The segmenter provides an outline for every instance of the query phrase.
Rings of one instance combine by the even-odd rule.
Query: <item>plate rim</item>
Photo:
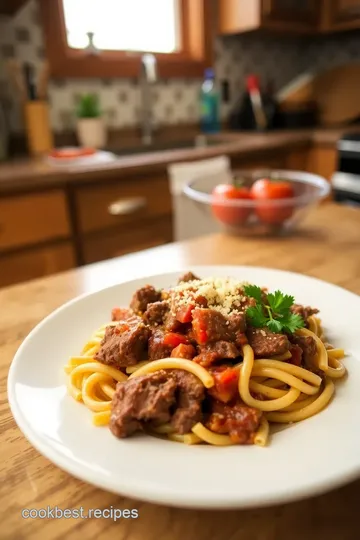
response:
[[[166,268],[166,272],[141,275],[137,275],[132,279],[120,279],[117,283],[80,294],[62,304],[42,319],[34,326],[23,340],[14,355],[9,368],[7,379],[7,394],[9,407],[17,426],[28,441],[40,454],[62,470],[70,474],[79,480],[118,495],[140,501],[180,508],[199,509],[224,509],[258,508],[293,502],[321,494],[341,486],[360,477],[360,458],[357,468],[336,478],[326,479],[309,488],[307,485],[294,489],[290,492],[275,492],[270,496],[259,499],[254,496],[235,500],[195,500],[188,496],[172,493],[170,498],[166,490],[153,491],[130,483],[116,487],[107,477],[96,475],[87,464],[80,468],[76,461],[58,451],[54,446],[48,444],[42,440],[42,436],[30,427],[17,401],[15,394],[15,376],[16,364],[21,356],[22,351],[35,332],[41,331],[43,326],[60,312],[83,299],[114,288],[149,278],[179,274],[186,269],[201,273],[207,269],[221,269],[225,268],[239,272],[243,268],[247,270],[268,271],[300,277],[318,283],[325,284],[351,296],[359,302],[360,295],[333,283],[305,274],[275,268],[249,265],[183,265],[179,268],[173,270]]]

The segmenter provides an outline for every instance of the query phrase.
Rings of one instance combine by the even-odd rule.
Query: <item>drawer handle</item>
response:
[[[144,197],[135,197],[133,198],[125,199],[121,199],[112,203],[108,207],[108,211],[110,215],[117,216],[126,215],[131,214],[146,207],[147,202]]]

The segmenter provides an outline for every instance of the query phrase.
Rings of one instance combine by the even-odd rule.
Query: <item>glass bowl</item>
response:
[[[183,190],[186,196],[205,208],[226,232],[233,234],[276,235],[285,234],[294,230],[309,210],[330,193],[330,183],[323,178],[317,175],[300,171],[276,170],[239,170],[232,173],[230,178],[228,174],[222,173],[200,177],[186,184]],[[261,200],[249,199],[228,199],[220,200],[212,195],[213,189],[220,184],[238,184],[241,179],[241,185],[250,188],[255,181],[262,178],[290,182],[293,188],[294,196],[290,198]]]

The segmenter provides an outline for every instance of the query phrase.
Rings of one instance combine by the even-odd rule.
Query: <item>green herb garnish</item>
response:
[[[255,299],[256,305],[248,308],[246,311],[246,316],[254,327],[266,327],[274,333],[286,332],[293,333],[297,330],[304,327],[304,320],[299,314],[295,314],[290,311],[290,307],[294,304],[294,297],[289,295],[284,294],[278,290],[273,293],[265,294],[260,287],[253,285],[246,285],[244,289],[245,294],[250,297]]]

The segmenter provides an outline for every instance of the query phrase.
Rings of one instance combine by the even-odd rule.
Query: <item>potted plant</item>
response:
[[[106,128],[100,109],[98,96],[94,94],[85,94],[80,96],[79,102],[77,108],[77,136],[80,145],[85,147],[100,148],[104,147],[106,144]]]

